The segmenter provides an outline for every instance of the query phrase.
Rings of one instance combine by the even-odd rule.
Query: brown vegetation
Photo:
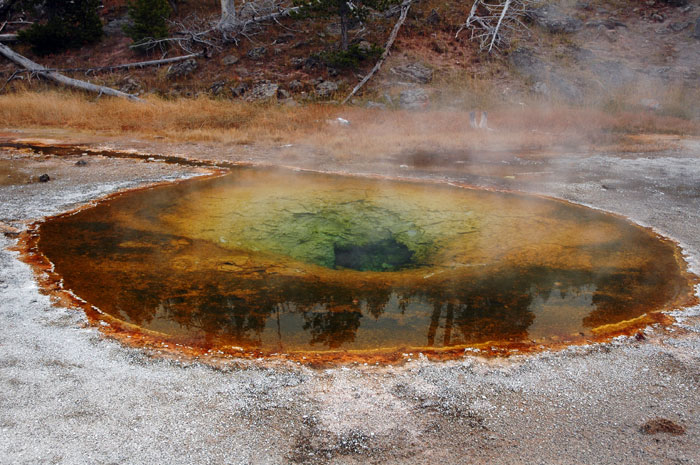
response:
[[[633,133],[699,134],[700,122],[655,115],[650,112],[622,113],[606,113],[593,109],[576,110],[563,106],[559,107],[530,105],[516,109],[500,108],[489,113],[489,124],[494,131],[470,130],[468,110],[440,109],[415,112],[398,110],[372,110],[354,107],[314,104],[291,107],[274,104],[256,104],[240,101],[222,101],[207,98],[168,100],[150,97],[145,104],[105,98],[95,100],[79,93],[54,92],[21,92],[0,96],[0,118],[6,127],[21,128],[62,128],[105,135],[130,135],[145,138],[164,137],[177,142],[213,142],[227,144],[255,144],[261,146],[296,144],[318,148],[327,153],[342,157],[371,156],[417,150],[428,150],[435,153],[469,149],[512,150],[544,150],[548,148],[599,147],[620,142],[621,136]],[[650,144],[633,142],[628,149],[644,151]],[[350,120],[350,125],[339,124],[338,117]]]

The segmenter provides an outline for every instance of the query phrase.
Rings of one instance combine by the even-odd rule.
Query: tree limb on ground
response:
[[[197,57],[202,56],[202,52],[200,52],[181,56],[155,60],[131,63],[110,66],[85,68],[43,68],[42,71],[63,72],[85,72],[86,74],[104,71],[114,71],[126,69],[141,68],[178,62]],[[34,69],[26,69],[25,72],[34,72]]]
[[[235,11],[233,0],[222,0],[222,15],[213,26],[210,19],[193,16],[181,21],[171,21],[171,24],[177,28],[177,32],[169,37],[142,42],[131,46],[135,48],[142,47],[152,48],[164,44],[175,43],[183,50],[188,53],[192,53],[195,48],[203,48],[207,51],[223,49],[221,43],[237,42],[236,37],[240,35],[248,37],[250,28],[260,23],[271,21],[277,21],[282,18],[290,16],[299,11],[302,7],[277,8],[267,9],[265,13],[260,14],[247,3],[248,9],[253,11]]]
[[[284,17],[287,17],[299,11],[300,11],[301,7],[292,7],[290,8],[283,9],[273,13],[256,16],[254,16],[246,20],[241,22],[240,24],[243,29],[248,26],[255,23],[277,20]]]
[[[217,28],[222,35],[225,42],[232,41],[236,41],[236,36],[240,34],[245,36],[249,28],[260,23],[271,21],[277,21],[282,18],[290,16],[298,12],[303,8],[300,6],[285,8],[280,8],[274,11],[258,15],[254,9],[251,14],[243,16],[235,13],[229,13],[224,17],[222,12],[222,18]]]
[[[342,104],[346,104],[379,70],[388,56],[391,48],[403,23],[404,23],[413,0],[405,0],[401,6],[401,14],[394,27],[385,46],[384,51],[380,58],[370,72],[363,78],[361,82],[356,85],[348,96],[343,100]]]
[[[17,34],[0,34],[0,43],[17,42],[18,38]]]
[[[8,46],[0,44],[0,54],[9,60],[42,77],[64,85],[100,95],[106,95],[129,99],[129,100],[143,102],[143,100],[134,95],[122,92],[118,90],[71,78],[50,70],[15,52]]]

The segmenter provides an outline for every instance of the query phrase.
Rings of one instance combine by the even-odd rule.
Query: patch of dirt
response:
[[[640,427],[641,432],[652,435],[654,434],[665,433],[673,435],[681,435],[685,434],[685,429],[683,426],[668,419],[662,418],[656,418],[646,422],[645,424]]]

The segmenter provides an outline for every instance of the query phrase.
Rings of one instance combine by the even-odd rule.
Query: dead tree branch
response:
[[[260,30],[256,26],[266,22],[278,21],[284,17],[288,17],[299,11],[301,7],[288,7],[284,8],[280,6],[281,0],[258,0],[245,2],[239,11],[235,11],[233,1],[222,0],[222,16],[216,19],[199,17],[195,15],[170,23],[174,32],[171,37],[141,41],[131,47],[150,49],[160,46],[164,47],[170,44],[174,44],[187,53],[192,53],[203,50],[207,56],[212,50],[221,50],[224,43],[238,43],[240,37],[245,37],[249,39]]]
[[[44,67],[15,52],[10,48],[0,43],[0,54],[9,60],[42,77],[51,80],[60,84],[101,95],[109,95],[124,98],[135,101],[143,101],[134,95],[125,93],[118,90],[67,77],[56,72],[48,70]]]
[[[12,74],[6,81],[0,89],[0,95],[8,85],[15,79],[20,78],[19,74],[21,73],[21,70],[15,70]]]
[[[343,100],[342,104],[346,104],[379,70],[390,53],[390,51],[401,27],[405,21],[413,0],[405,0],[401,6],[401,14],[394,27],[385,46],[384,50],[380,58],[370,72],[363,78],[361,82],[356,85],[348,96]]]
[[[43,68],[42,71],[60,72],[64,73],[71,72],[83,72],[87,74],[93,74],[99,72],[109,72],[128,69],[141,68],[152,66],[156,66],[178,62],[197,57],[202,56],[201,52],[182,56],[155,60],[130,63],[110,66],[82,68]],[[38,71],[34,69],[19,70],[18,73],[25,72],[32,73]]]
[[[270,13],[261,15],[255,15],[241,22],[239,27],[243,29],[253,24],[281,19],[282,18],[287,17],[299,11],[301,7],[289,7],[291,8],[281,9],[275,12]]]
[[[491,42],[489,46],[488,52],[490,53],[492,50],[496,41],[499,36],[499,30],[503,21],[503,20],[507,13],[509,7],[511,3],[511,0],[506,0],[493,33]]]
[[[0,43],[4,43],[15,42],[19,39],[18,38],[17,34],[0,34]]]
[[[456,39],[462,31],[467,30],[471,32],[470,39],[480,42],[480,49],[489,53],[508,43],[508,38],[515,32],[528,29],[522,21],[539,0],[475,0],[464,23],[455,34]]]
[[[255,7],[252,2],[246,3],[241,10],[236,18],[236,21],[228,24],[226,28],[221,30],[224,42],[237,42],[237,36],[243,36],[248,37],[254,28],[262,23],[273,21],[277,22],[283,18],[288,17],[301,10],[299,6],[295,7],[281,8],[273,0],[272,5],[268,5],[260,11],[260,9]]]
[[[124,69],[142,68],[146,67],[163,65],[186,60],[192,58],[198,57],[203,54],[199,52],[181,56],[162,59],[138,62],[111,66],[83,69],[83,71],[93,72],[98,71],[112,71]]]
[[[476,11],[479,5],[480,1],[481,0],[474,0],[474,2],[470,11],[470,13],[464,25],[460,27],[455,37],[456,37],[460,34],[463,29],[468,28],[469,28],[475,19],[476,17]]]

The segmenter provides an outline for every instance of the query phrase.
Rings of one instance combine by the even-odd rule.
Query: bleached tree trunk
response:
[[[506,0],[501,13],[497,24],[494,30],[493,35],[488,51],[491,52],[498,38],[499,30],[503,21],[503,20],[506,15],[511,2],[511,0]]]
[[[348,6],[348,2],[343,1],[340,6],[339,10],[340,22],[341,48],[342,51],[347,51],[349,44],[348,37],[348,33],[350,18],[349,19],[350,10]]]
[[[222,29],[227,29],[235,24],[236,20],[235,0],[221,0],[221,18],[218,26]]]
[[[67,77],[59,73],[50,70],[13,51],[13,50],[5,45],[0,44],[0,54],[9,60],[42,77],[51,80],[60,84],[101,95],[106,95],[119,97],[141,102],[143,101],[134,95],[122,92],[118,90]]]
[[[348,27],[349,20],[346,14],[341,14],[340,18],[341,40],[341,50],[347,51],[349,46],[348,34],[348,30],[349,26]]]

